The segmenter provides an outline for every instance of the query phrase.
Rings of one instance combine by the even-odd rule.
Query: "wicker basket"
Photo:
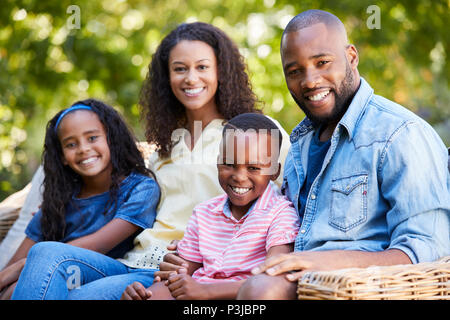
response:
[[[385,300],[389,299],[412,300],[420,299],[435,300],[450,300],[450,255],[435,262],[426,262],[417,264],[388,266],[375,266],[363,269],[355,268],[322,272],[308,272],[299,280],[297,292],[299,299],[308,300]]]

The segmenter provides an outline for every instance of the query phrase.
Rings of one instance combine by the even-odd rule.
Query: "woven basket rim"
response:
[[[299,299],[421,299],[450,299],[450,256],[446,256],[436,261],[415,264],[384,266],[373,266],[366,268],[352,268],[327,271],[312,271],[305,273],[301,279],[299,279],[297,293]]]

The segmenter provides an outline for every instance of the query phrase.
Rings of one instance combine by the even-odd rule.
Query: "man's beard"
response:
[[[338,90],[339,91],[333,90],[335,98],[335,105],[330,114],[325,116],[319,117],[314,115],[291,93],[294,100],[301,109],[312,123],[315,128],[332,123],[338,123],[347,110],[355,93],[354,89],[354,77],[349,64],[347,61],[346,68],[346,75]]]

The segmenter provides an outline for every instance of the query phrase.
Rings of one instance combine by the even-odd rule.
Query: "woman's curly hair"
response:
[[[55,115],[47,124],[44,148],[42,158],[45,177],[43,183],[43,201],[41,207],[42,214],[41,221],[41,229],[44,240],[59,241],[65,237],[65,215],[66,207],[82,186],[82,178],[68,166],[63,164],[63,150],[55,126],[63,110]],[[116,209],[118,192],[121,178],[129,175],[132,171],[155,177],[145,165],[144,160],[136,145],[136,140],[133,134],[117,111],[100,101],[93,99],[88,99],[76,102],[72,105],[81,104],[89,106],[98,117],[105,130],[110,151],[112,168],[111,176],[110,197],[105,209],[104,214],[108,213],[111,208]]]
[[[186,126],[186,117],[185,108],[177,99],[171,90],[168,65],[170,52],[179,42],[184,40],[205,42],[213,48],[217,59],[218,73],[218,87],[215,97],[219,113],[227,120],[242,113],[255,112],[262,112],[256,108],[257,99],[252,90],[249,78],[246,72],[246,65],[243,57],[234,43],[223,31],[207,23],[197,22],[182,24],[168,34],[162,41],[153,56],[149,68],[147,76],[142,86],[139,103],[146,121],[146,137],[148,142],[156,145],[160,157],[168,157],[173,147],[171,139],[172,132],[178,128]]]

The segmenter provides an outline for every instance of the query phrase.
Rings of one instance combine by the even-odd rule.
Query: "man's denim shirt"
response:
[[[440,138],[430,125],[403,107],[382,97],[373,94],[373,88],[361,77],[361,84],[348,109],[335,129],[331,139],[331,145],[325,157],[321,171],[313,183],[307,198],[305,211],[299,233],[295,243],[295,250],[345,250],[380,251],[388,249],[399,249],[408,255],[413,263],[435,260],[450,253],[450,177],[447,165],[447,149]],[[309,146],[314,129],[306,117],[291,133],[291,146],[285,164],[282,190],[294,204],[298,212],[300,186],[305,182]]]

